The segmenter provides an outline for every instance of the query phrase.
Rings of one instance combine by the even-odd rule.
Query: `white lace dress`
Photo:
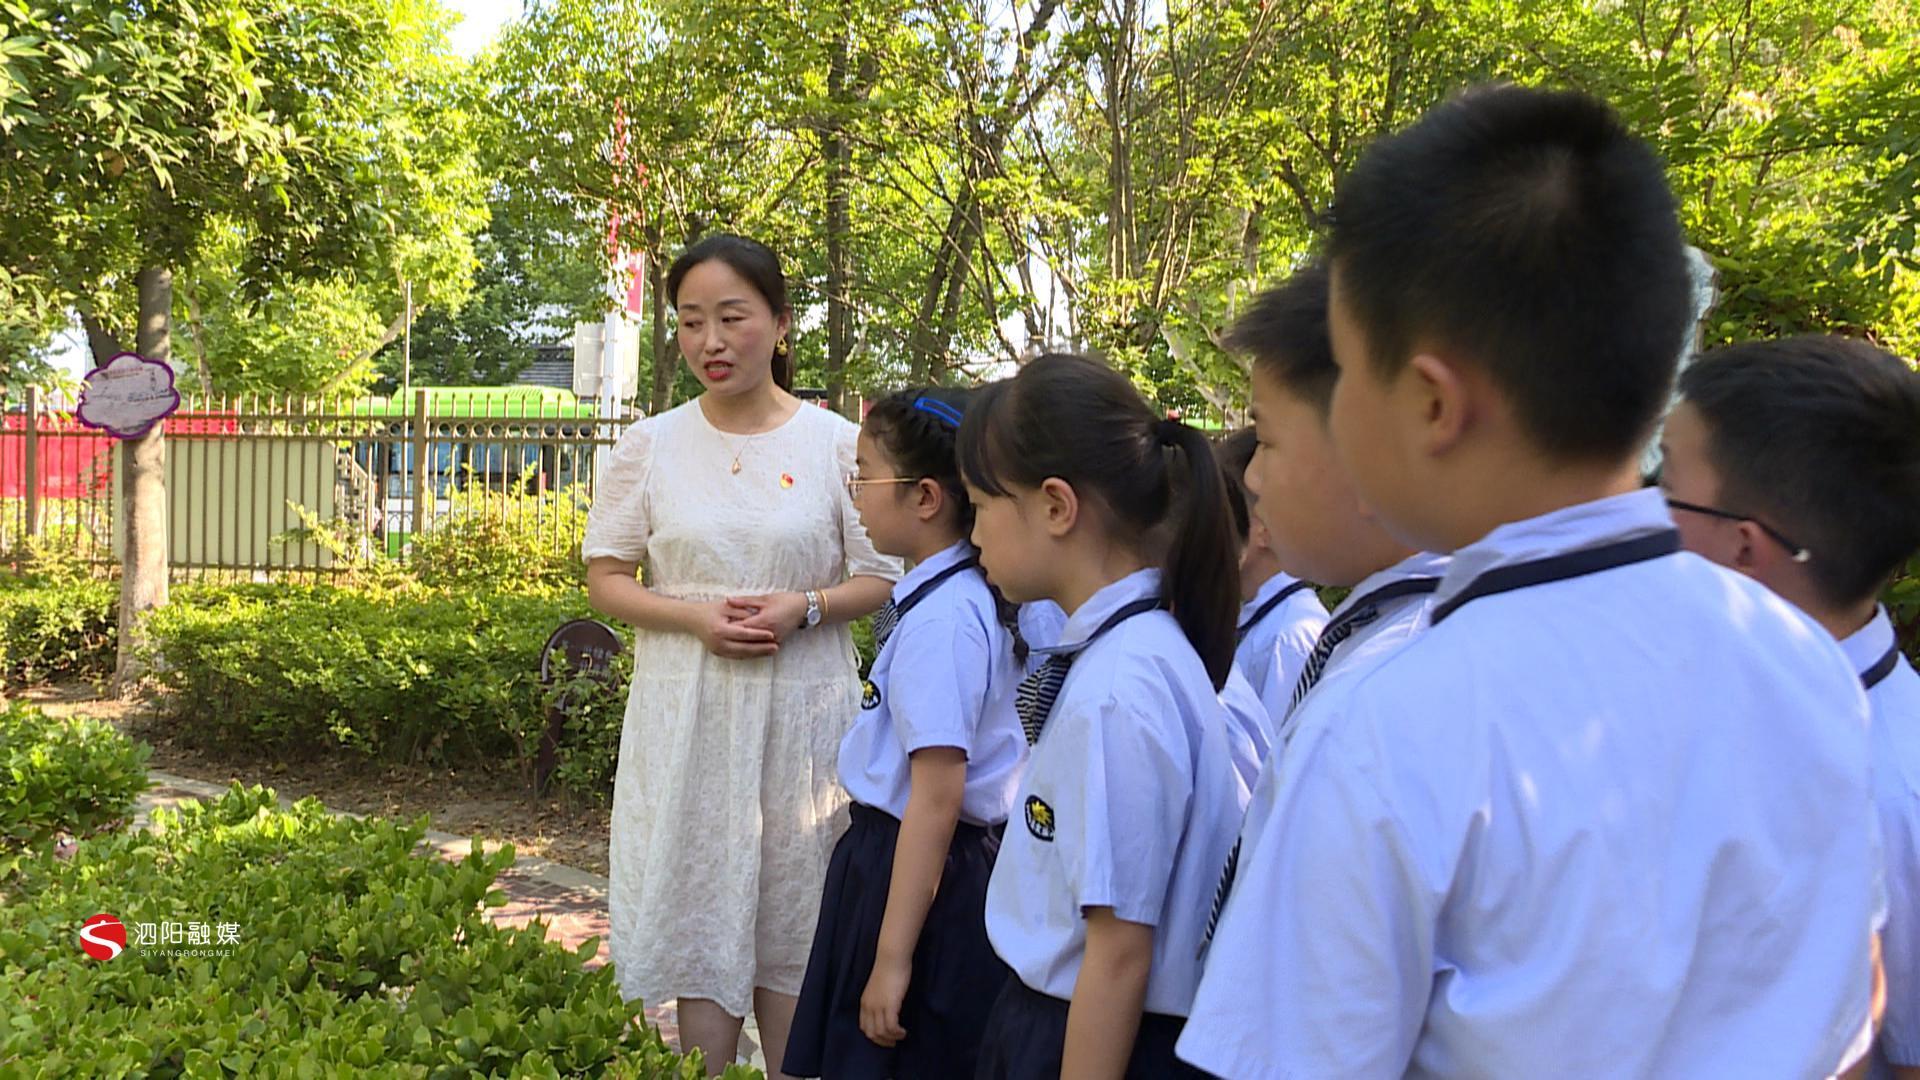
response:
[[[691,634],[636,631],[634,675],[619,748],[610,837],[610,952],[624,996],[655,1004],[686,997],[710,999],[737,1016],[746,1014],[755,986],[797,995],[806,964],[830,852],[844,821],[846,798],[834,775],[838,746],[860,704],[851,632],[842,623],[791,633],[775,657],[743,660],[716,658]],[[645,585],[665,596],[699,600],[831,586],[852,574],[899,578],[901,563],[875,553],[840,480],[854,465],[856,425],[827,410],[805,404],[779,429],[746,438],[714,429],[696,401],[633,424],[613,450],[588,518],[583,555],[642,562]]]

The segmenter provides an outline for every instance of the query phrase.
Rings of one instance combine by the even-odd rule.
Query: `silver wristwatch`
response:
[[[822,611],[819,592],[812,590],[808,590],[803,594],[807,604],[803,628],[811,628],[820,624],[822,617]]]

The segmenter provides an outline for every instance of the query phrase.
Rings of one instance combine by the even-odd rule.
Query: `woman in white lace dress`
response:
[[[669,271],[666,292],[677,313],[679,348],[705,391],[695,400],[632,425],[614,448],[589,516],[584,546],[590,600],[597,610],[635,626],[635,665],[616,771],[610,851],[610,949],[624,995],[654,1003],[676,998],[682,1045],[702,1048],[713,1073],[733,1060],[745,1011],[753,1006],[769,1062],[779,1062],[807,959],[828,858],[846,813],[834,771],[839,742],[859,706],[860,693],[848,621],[878,609],[902,571],[898,562],[874,553],[842,482],[853,469],[857,425],[792,397],[786,340],[791,316],[777,258],[761,244],[719,235],[689,248]]]

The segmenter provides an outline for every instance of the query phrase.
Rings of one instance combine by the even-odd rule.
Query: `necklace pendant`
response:
[[[741,466],[740,462],[736,460],[732,464],[730,468],[730,472],[735,475],[739,474],[741,470]]]

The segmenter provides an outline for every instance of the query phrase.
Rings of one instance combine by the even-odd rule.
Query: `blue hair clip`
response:
[[[956,429],[961,425],[963,418],[961,411],[946,403],[926,396],[920,396],[913,403],[913,408],[934,416]]]

